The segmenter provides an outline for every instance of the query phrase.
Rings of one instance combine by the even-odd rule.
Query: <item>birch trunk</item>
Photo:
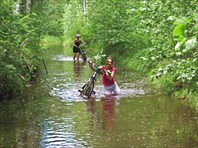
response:
[[[88,23],[88,0],[84,0],[84,16],[87,23]]]

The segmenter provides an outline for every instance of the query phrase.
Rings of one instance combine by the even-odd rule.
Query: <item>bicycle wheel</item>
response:
[[[91,82],[88,82],[84,89],[84,95],[85,95],[89,98],[91,95],[93,91],[94,87],[94,82],[90,81]]]
[[[86,53],[83,51],[81,51],[81,53],[83,61],[86,61],[87,59]]]

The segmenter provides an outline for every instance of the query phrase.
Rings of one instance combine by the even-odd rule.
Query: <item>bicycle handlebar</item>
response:
[[[100,70],[101,73],[104,73],[109,76],[112,74],[107,70],[105,69],[102,70],[97,67],[92,61],[86,61],[88,62],[90,67],[91,67],[92,70],[97,71],[98,74]]]

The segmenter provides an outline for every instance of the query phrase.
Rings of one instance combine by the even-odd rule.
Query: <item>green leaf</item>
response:
[[[186,38],[181,35],[179,38],[179,42],[176,44],[175,49],[177,52],[179,50],[182,45],[186,42]]]
[[[184,24],[180,24],[174,28],[173,32],[173,36],[178,36],[183,35],[186,28],[186,25]]]
[[[185,39],[183,35],[180,35],[178,41],[181,42]]]
[[[6,68],[10,70],[12,70],[16,69],[13,65],[9,64],[10,65],[6,65]]]

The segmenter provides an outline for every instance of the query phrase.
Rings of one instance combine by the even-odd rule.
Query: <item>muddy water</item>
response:
[[[136,147],[196,147],[198,144],[198,129],[197,114],[189,108],[184,106],[182,102],[173,100],[167,97],[159,90],[155,89],[147,83],[142,75],[135,72],[127,70],[122,67],[117,66],[116,79],[122,91],[122,95],[115,97],[104,97],[103,92],[103,88],[101,84],[101,76],[98,77],[95,90],[97,92],[89,100],[82,98],[77,91],[88,79],[92,73],[88,66],[80,60],[79,62],[73,62],[71,49],[58,45],[52,45],[46,52],[48,59],[45,61],[48,69],[48,75],[46,75],[42,64],[41,76],[37,84],[27,89],[28,93],[26,99],[25,97],[20,101],[0,102],[0,147],[16,147],[33,148],[37,147],[48,148],[80,147],[111,148]]]

